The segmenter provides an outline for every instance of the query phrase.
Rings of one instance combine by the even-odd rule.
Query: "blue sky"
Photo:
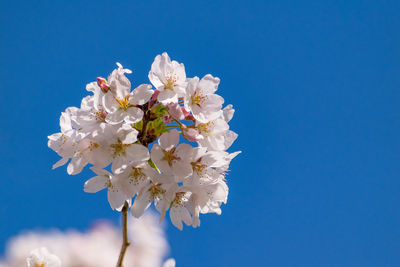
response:
[[[201,228],[177,230],[169,223],[167,232],[173,255],[180,266],[391,266],[400,265],[400,213],[398,206],[400,199],[399,126],[400,80],[400,1],[394,1],[182,1],[19,1],[3,2],[0,20],[0,113],[1,184],[0,191],[0,251],[4,250],[6,240],[24,229],[70,228],[87,229],[95,218],[108,218],[117,223],[120,216],[108,207],[105,192],[93,195],[82,192],[83,182],[92,175],[88,170],[77,176],[68,176],[65,168],[50,170],[58,156],[47,147],[47,135],[59,131],[58,118],[67,106],[77,106],[86,94],[85,85],[99,76],[105,76],[114,68],[116,60],[135,72],[130,77],[135,85],[147,81],[147,74],[155,56],[166,50],[174,60],[185,63],[188,76],[201,76],[210,73],[221,78],[219,93],[237,109],[230,127],[240,135],[230,151],[244,151],[232,163],[228,178],[230,190],[228,204],[223,207],[221,216],[204,215]]]

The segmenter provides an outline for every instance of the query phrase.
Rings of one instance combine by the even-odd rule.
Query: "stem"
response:
[[[118,260],[116,267],[122,267],[123,265],[123,261],[127,248],[130,244],[129,240],[128,242],[127,221],[127,216],[129,207],[128,202],[125,202],[121,212],[122,212],[122,237],[123,235],[122,245]]]

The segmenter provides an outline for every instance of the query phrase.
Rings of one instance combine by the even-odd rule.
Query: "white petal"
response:
[[[136,198],[131,208],[132,215],[137,218],[139,218],[150,205],[153,199],[152,199],[150,191],[149,192],[148,187],[146,187]]]
[[[108,113],[112,113],[116,111],[118,108],[118,102],[116,101],[114,96],[111,91],[109,91],[103,96],[102,101],[103,106]]]
[[[105,119],[107,123],[115,125],[115,124],[119,124],[119,123],[123,122],[123,121],[127,115],[127,113],[122,109],[118,109],[111,113],[107,114],[106,119]]]
[[[175,267],[176,263],[175,259],[171,258],[166,261],[164,263],[162,267]]]
[[[129,107],[125,113],[125,121],[128,123],[134,123],[139,121],[142,120],[144,114],[142,110],[140,108],[134,107]]]
[[[64,157],[62,158],[53,165],[52,168],[53,169],[57,168],[64,165],[68,162],[69,158],[68,157]]]
[[[68,174],[73,175],[80,173],[84,167],[88,163],[81,157],[73,157],[68,165],[67,170]]]
[[[129,160],[137,162],[140,161],[147,161],[150,157],[149,151],[148,151],[147,147],[144,146],[139,144],[133,144],[131,145],[130,145],[125,149],[127,156],[129,159]]]
[[[95,193],[107,187],[109,183],[109,177],[107,176],[96,176],[86,181],[84,185],[84,191],[88,193]]]
[[[159,145],[165,150],[169,151],[170,150],[178,144],[179,140],[179,134],[177,130],[176,129],[172,129],[168,134],[168,132],[161,135],[158,141]]]
[[[232,118],[234,114],[235,110],[234,110],[232,105],[230,104],[226,106],[223,110],[223,116],[226,122],[229,122]]]
[[[217,89],[220,82],[220,79],[217,77],[213,77],[212,75],[208,74],[201,79],[197,87],[197,88],[201,90],[205,93],[210,94],[214,93]]]
[[[108,200],[111,207],[111,208],[115,210],[115,209],[120,210],[123,206],[127,198],[123,192],[123,191],[116,188],[110,188],[109,186],[108,193]]]
[[[152,85],[146,84],[142,84],[132,91],[132,95],[130,99],[130,103],[134,105],[142,105],[148,102],[149,98],[153,95],[154,91],[151,86]]]
[[[161,91],[160,90],[159,96],[158,94],[157,100],[163,104],[166,105],[170,103],[177,103],[178,101],[178,96],[176,92],[168,89],[165,90]]]

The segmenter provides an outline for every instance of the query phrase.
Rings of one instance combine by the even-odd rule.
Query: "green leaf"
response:
[[[154,106],[151,110],[151,112],[157,116],[157,117],[161,117],[164,116],[165,112],[166,114],[168,110],[167,109],[163,104],[161,104]]]
[[[148,129],[152,129],[154,133],[157,137],[161,135],[166,132],[169,132],[169,130],[165,125],[161,117],[158,118],[148,123]]]
[[[151,167],[156,170],[157,170],[158,173],[162,173],[160,171],[151,159],[150,160],[149,158],[148,163],[150,166]]]
[[[143,121],[138,121],[140,122],[135,123],[133,127],[140,131],[141,130],[142,130],[143,125]]]

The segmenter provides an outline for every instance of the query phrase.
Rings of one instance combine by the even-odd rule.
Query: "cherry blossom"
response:
[[[200,214],[212,213],[221,214],[221,205],[227,201],[229,190],[225,180],[228,172],[230,163],[240,152],[231,153],[227,152],[238,135],[230,129],[229,123],[235,113],[231,104],[223,107],[224,99],[216,93],[221,80],[209,73],[200,79],[198,77],[188,78],[183,64],[171,59],[166,52],[155,57],[148,75],[151,84],[132,85],[127,76],[131,71],[123,68],[121,64],[106,78],[99,76],[85,87],[89,94],[83,98],[79,107],[69,107],[60,116],[60,132],[49,136],[48,144],[61,158],[52,167],[56,168],[68,163],[67,170],[68,174],[78,174],[88,165],[96,175],[85,182],[84,192],[94,193],[106,188],[109,203],[112,209],[125,212],[130,208],[133,216],[140,218],[153,202],[160,215],[160,221],[168,215],[173,225],[182,230],[185,225],[196,227],[200,226]]]

